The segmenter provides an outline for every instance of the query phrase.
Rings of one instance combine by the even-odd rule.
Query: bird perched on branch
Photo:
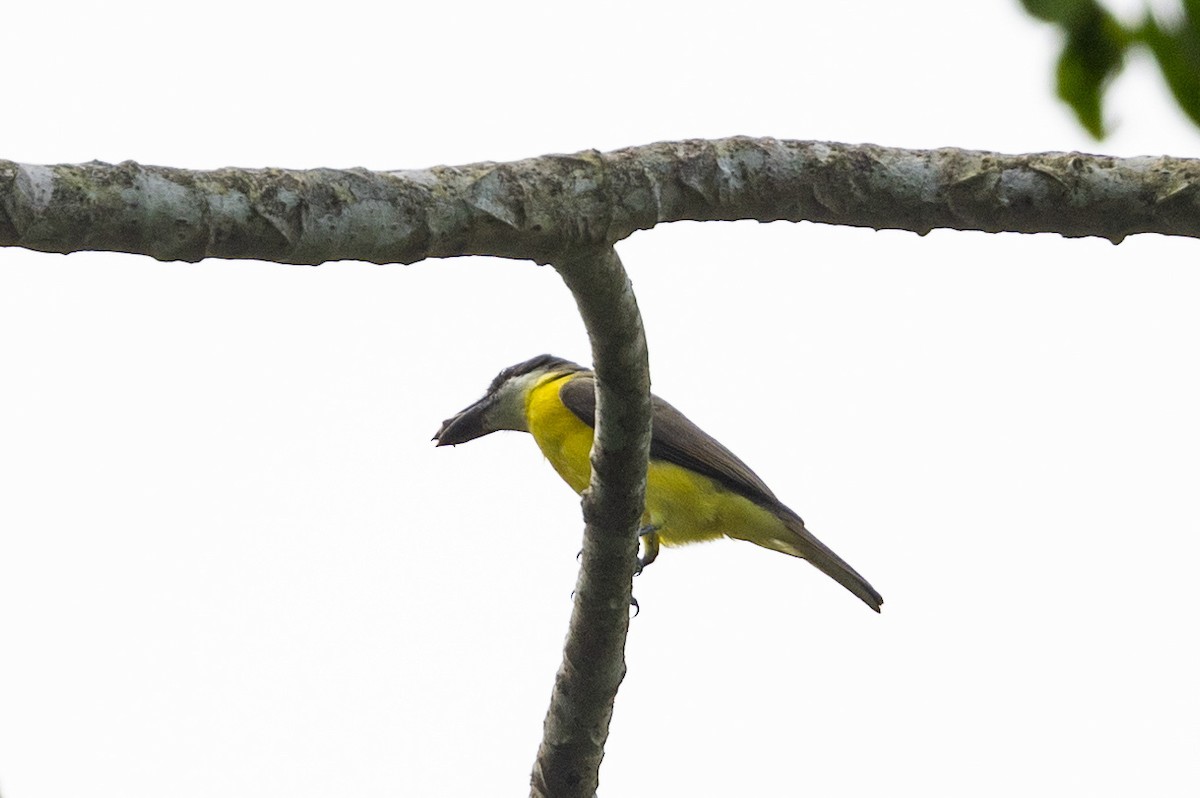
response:
[[[639,559],[639,570],[658,556],[659,544],[670,546],[730,537],[807,560],[879,613],[883,598],[860,574],[807,530],[801,518],[786,506],[746,464],[665,401],[652,396],[652,436],[641,534],[644,553]],[[491,383],[484,397],[445,421],[434,437],[438,446],[461,444],[499,430],[528,431],[560,476],[579,494],[589,485],[596,401],[594,373],[575,363],[552,355],[541,355],[502,370]]]

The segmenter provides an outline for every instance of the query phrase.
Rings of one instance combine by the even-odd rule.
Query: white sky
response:
[[[887,599],[880,617],[806,564],[732,540],[666,552],[634,585],[640,602],[602,778],[603,796],[1195,796],[1200,788],[1200,655],[1193,614],[1200,471],[1200,242],[1139,236],[1124,243],[941,231],[925,236],[805,225],[738,223],[666,225],[620,245],[647,319],[655,389],[738,453]],[[498,435],[452,450],[428,442],[440,420],[479,396],[497,369],[543,351],[588,360],[582,324],[553,270],[483,258],[386,267],[343,262],[315,269],[249,262],[170,264],[115,254],[41,255],[8,248],[0,253],[0,782],[4,798],[127,798],[524,795],[565,628],[581,530],[577,501],[524,435]],[[1171,106],[1148,63],[1135,62],[1112,96],[1116,136],[1093,144],[1051,96],[1055,37],[1008,2],[726,4],[610,2],[575,11],[560,3],[306,4],[216,1],[191,9],[117,0],[106,3],[17,4],[5,10],[3,158],[38,163],[129,159],[176,166],[417,167],[736,134],[934,147],[1199,155],[1200,138]]]

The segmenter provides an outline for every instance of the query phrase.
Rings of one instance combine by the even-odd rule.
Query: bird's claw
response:
[[[645,553],[637,559],[634,575],[640,575],[645,568],[657,558],[660,546],[660,541],[657,533],[660,527],[656,525],[645,525],[639,529],[638,535]]]

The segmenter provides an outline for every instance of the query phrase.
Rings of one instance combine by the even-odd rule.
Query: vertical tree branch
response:
[[[593,798],[616,694],[625,673],[624,647],[628,629],[631,588],[638,544],[636,531],[643,511],[646,469],[650,439],[649,375],[645,334],[631,284],[615,251],[608,245],[562,259],[555,266],[575,297],[590,338],[597,381],[597,415],[590,487],[583,494],[584,533],[582,560],[562,663],[558,671],[533,772],[531,794],[535,798]]]

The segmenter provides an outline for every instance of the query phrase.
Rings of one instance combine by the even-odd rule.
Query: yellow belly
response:
[[[662,544],[670,546],[715,539],[726,536],[758,542],[786,534],[783,525],[775,515],[711,479],[674,464],[651,459],[648,468],[644,524],[655,526]],[[594,430],[563,405],[557,394],[567,376],[550,379],[532,389],[526,403],[530,431],[543,453],[560,476],[579,494],[588,486],[590,478],[590,454]]]

